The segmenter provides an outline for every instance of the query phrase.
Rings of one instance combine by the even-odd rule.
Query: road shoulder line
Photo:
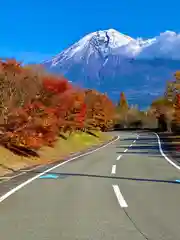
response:
[[[159,150],[161,154],[166,160],[166,161],[176,168],[176,169],[180,170],[180,166],[179,166],[173,162],[173,161],[169,159],[165,153],[163,151],[160,138],[158,134],[154,132],[155,136],[156,135],[158,142]]]
[[[67,163],[79,158],[93,153],[103,148],[104,148],[109,145],[120,139],[120,135],[119,137],[118,135],[116,139],[111,141],[104,145],[95,149],[79,155],[71,158],[52,167],[47,169],[41,173],[40,173],[20,184],[14,188],[13,188],[9,191],[0,197],[0,203],[2,202],[13,194],[19,190],[32,182],[37,179],[41,176],[61,166]]]

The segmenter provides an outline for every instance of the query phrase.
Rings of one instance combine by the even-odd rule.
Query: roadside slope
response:
[[[73,153],[88,149],[90,147],[101,144],[104,142],[108,141],[113,138],[110,134],[102,133],[103,132],[94,131],[93,134],[97,135],[95,136],[83,132],[73,133],[69,138],[68,136],[67,140],[64,139],[59,137],[56,142],[54,146],[55,147],[42,147],[38,152],[40,158],[34,157],[28,157],[20,156],[5,148],[1,146],[0,147],[0,177],[4,176],[6,174],[13,174],[11,173],[17,174],[18,170],[39,165],[43,165],[62,160],[66,157]]]

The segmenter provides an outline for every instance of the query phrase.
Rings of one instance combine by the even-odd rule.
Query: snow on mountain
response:
[[[87,35],[80,40],[51,59],[43,62],[44,66],[50,71],[57,73],[64,74],[71,81],[89,88],[95,88],[101,91],[106,91],[111,95],[120,91],[125,91],[132,100],[132,103],[137,102],[141,105],[141,103],[148,105],[152,99],[152,96],[151,92],[156,95],[162,94],[165,85],[165,81],[171,77],[174,71],[180,69],[180,56],[180,34],[171,31],[167,31],[153,38],[147,39],[140,38],[134,39],[113,29],[94,32]],[[117,96],[113,96],[116,100]]]
[[[61,61],[67,60],[73,58],[77,61],[81,61],[84,56],[85,53],[86,55],[86,59],[88,59],[96,50],[99,55],[105,56],[113,52],[113,49],[117,49],[121,47],[126,45],[132,41],[136,41],[134,39],[113,29],[110,29],[106,31],[99,31],[88,34],[79,41],[53,58],[52,60],[46,61],[43,63],[51,63],[52,61],[52,67],[58,65],[56,64],[61,64]]]
[[[145,40],[141,38],[134,39],[113,29],[108,29],[110,30],[100,31],[94,32],[89,34],[84,37],[79,41],[50,60],[43,63],[48,63],[52,62],[52,66],[54,66],[61,63],[61,61],[67,60],[70,58],[75,58],[76,61],[80,61],[84,54],[87,54],[86,58],[88,59],[96,50],[100,54],[105,57],[109,54],[115,54],[115,55],[119,54],[125,57],[146,58],[150,59],[151,58],[159,58],[164,57],[162,58],[180,59],[180,34],[176,34],[175,32],[169,31],[160,34],[159,36]]]

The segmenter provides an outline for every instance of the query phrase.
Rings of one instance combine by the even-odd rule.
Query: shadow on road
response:
[[[132,140],[133,146],[129,148],[127,144],[125,144],[126,146],[117,146],[116,148],[120,150],[121,148],[124,149],[126,147],[128,148],[128,152],[124,153],[127,154],[133,154],[146,155],[151,156],[162,157],[160,153],[158,140],[154,133],[152,132],[155,132],[157,132],[160,138],[161,144],[162,149],[166,156],[167,156],[173,161],[180,165],[180,132],[179,134],[175,133],[161,132],[158,129],[155,131],[155,128],[153,131],[147,130],[146,131],[136,132],[141,135],[140,136],[138,140],[137,138],[135,145],[134,142],[133,144],[134,138],[125,138],[121,139],[121,142],[127,143],[125,142],[127,141],[131,142]],[[123,150],[122,151],[117,151],[118,154],[124,154]],[[147,136],[143,136],[143,134],[148,134],[148,133],[152,134],[148,137]]]
[[[177,163],[180,165],[180,133],[179,135],[176,133],[159,133],[159,134],[161,141],[163,150],[166,154],[167,155]]]
[[[179,182],[175,180],[170,180],[158,179],[142,178],[130,177],[126,177],[120,176],[122,177],[114,176],[98,175],[94,174],[90,174],[74,173],[62,173],[50,172],[50,174],[57,175],[61,179],[69,176],[70,177],[82,177],[99,178],[111,179],[126,180],[132,181],[145,182],[152,182],[163,183],[180,184],[180,182]],[[42,173],[39,171],[32,171],[35,173]],[[41,180],[43,180],[42,178]],[[55,180],[54,178],[53,180]]]
[[[142,136],[137,139],[133,138],[123,138],[118,146],[116,146],[117,152],[115,153],[121,154],[127,154],[125,155],[132,154],[147,155],[151,156],[162,157],[160,153],[159,148],[158,142],[156,136],[152,136],[148,138],[149,137],[144,137]],[[124,153],[124,150],[127,146],[128,150],[126,153]],[[130,142],[132,142],[132,146],[130,148]],[[136,140],[136,141],[134,144],[133,141]],[[128,144],[125,142],[128,141]]]

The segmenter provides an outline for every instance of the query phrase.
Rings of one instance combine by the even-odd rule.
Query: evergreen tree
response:
[[[119,104],[118,102],[118,107],[120,111],[127,111],[129,108],[128,103],[126,99],[126,97],[124,93],[125,92],[121,92],[120,97]]]

